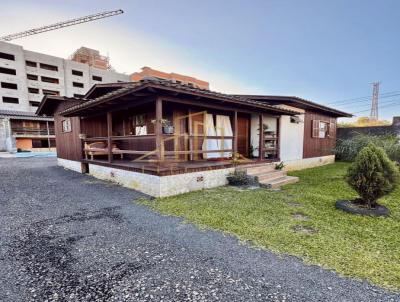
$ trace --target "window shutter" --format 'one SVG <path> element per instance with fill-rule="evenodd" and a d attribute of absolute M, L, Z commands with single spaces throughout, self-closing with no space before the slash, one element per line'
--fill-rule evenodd
<path fill-rule="evenodd" d="M 317 120 L 312 120 L 312 137 L 314 138 L 318 138 L 319 136 L 319 122 L 321 121 Z"/>
<path fill-rule="evenodd" d="M 329 124 L 329 138 L 334 139 L 336 135 L 336 124 L 332 122 L 330 123 Z"/>

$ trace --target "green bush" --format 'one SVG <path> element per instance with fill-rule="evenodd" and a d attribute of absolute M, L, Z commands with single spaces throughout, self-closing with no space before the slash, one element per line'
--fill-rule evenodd
<path fill-rule="evenodd" d="M 383 148 L 386 152 L 390 159 L 400 163 L 400 144 L 399 140 L 396 136 L 392 135 L 368 135 L 359 133 L 355 136 L 349 139 L 338 139 L 336 147 L 334 151 L 336 155 L 337 159 L 347 161 L 353 161 L 359 152 L 365 147 L 369 144 L 372 143 L 379 147 Z"/>
<path fill-rule="evenodd" d="M 395 189 L 398 184 L 400 176 L 398 167 L 394 162 L 389 159 L 383 148 L 378 147 L 371 143 L 362 149 L 356 157 L 354 163 L 349 168 L 347 178 L 348 183 L 360 196 L 363 202 L 369 207 L 375 207 L 378 199 L 391 192 Z"/>
<path fill-rule="evenodd" d="M 234 172 L 229 174 L 227 177 L 227 179 L 229 184 L 235 186 L 247 186 L 254 185 L 258 184 L 258 180 L 257 177 L 247 175 L 245 171 L 241 171 L 235 170 Z"/>

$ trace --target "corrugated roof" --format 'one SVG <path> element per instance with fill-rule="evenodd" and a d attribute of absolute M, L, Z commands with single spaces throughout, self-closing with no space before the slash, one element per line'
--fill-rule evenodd
<path fill-rule="evenodd" d="M 43 117 L 39 116 L 32 112 L 21 111 L 7 110 L 0 110 L 0 117 L 3 117 L 15 119 L 35 120 L 52 121 L 53 121 L 53 118 L 47 117 Z"/>
<path fill-rule="evenodd" d="M 191 94 L 220 100 L 229 101 L 266 109 L 268 109 L 288 114 L 299 114 L 299 112 L 283 108 L 279 106 L 268 105 L 264 102 L 259 101 L 240 96 L 225 94 L 205 89 L 197 88 L 167 80 L 157 79 L 151 79 L 147 78 L 137 82 L 127 83 L 119 83 L 124 86 L 101 96 L 77 105 L 71 107 L 61 112 L 60 114 L 66 114 L 93 106 L 114 98 L 118 97 L 149 87 L 167 90 L 177 91 L 183 93 Z"/>

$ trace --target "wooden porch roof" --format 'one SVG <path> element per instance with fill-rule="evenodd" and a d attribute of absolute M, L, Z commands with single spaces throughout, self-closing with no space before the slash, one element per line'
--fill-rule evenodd
<path fill-rule="evenodd" d="M 280 115 L 296 115 L 300 113 L 296 111 L 283 108 L 279 106 L 267 104 L 264 102 L 250 99 L 246 97 L 230 95 L 193 87 L 173 82 L 169 80 L 151 79 L 142 80 L 137 82 L 109 84 L 111 91 L 92 99 L 85 99 L 82 103 L 63 110 L 60 114 L 66 116 L 77 116 L 89 114 L 100 108 L 104 111 L 108 107 L 113 108 L 118 101 L 128 101 L 128 95 L 142 99 L 151 96 L 155 97 L 159 96 L 163 97 L 166 93 L 170 97 L 178 98 L 184 96 L 189 97 L 198 104 L 202 100 L 210 102 L 210 105 L 215 105 L 218 101 L 228 108 L 235 105 L 251 109 L 255 111 L 265 111 Z M 93 95 L 94 90 L 92 90 L 88 95 Z M 102 89 L 107 85 L 101 85 Z"/>

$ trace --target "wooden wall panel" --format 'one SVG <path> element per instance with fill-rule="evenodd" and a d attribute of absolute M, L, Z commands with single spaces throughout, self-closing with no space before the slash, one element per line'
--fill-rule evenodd
<path fill-rule="evenodd" d="M 54 118 L 54 126 L 56 138 L 56 143 L 57 157 L 70 160 L 74 160 L 78 161 L 82 159 L 82 144 L 79 138 L 79 133 L 81 133 L 80 121 L 80 117 L 71 117 L 71 132 L 63 133 L 62 130 L 62 121 L 66 118 L 59 115 L 58 113 L 65 109 L 74 105 L 74 103 L 70 101 L 59 104 L 55 111 Z"/>
<path fill-rule="evenodd" d="M 249 148 L 250 144 L 249 140 L 250 126 L 250 117 L 248 116 L 238 116 L 238 151 L 241 155 L 245 156 L 249 156 Z"/>
<path fill-rule="evenodd" d="M 333 150 L 336 145 L 336 129 L 337 123 L 336 118 L 311 111 L 306 111 L 305 116 L 303 150 L 303 158 L 309 158 L 314 157 L 325 156 L 334 154 Z M 313 120 L 318 120 L 323 121 L 329 123 L 334 127 L 334 131 L 332 131 L 332 135 L 328 138 L 312 138 L 312 126 Z M 286 146 L 282 146 L 283 149 Z"/>

